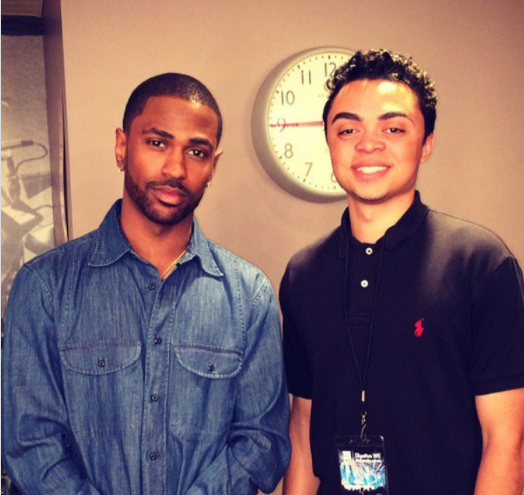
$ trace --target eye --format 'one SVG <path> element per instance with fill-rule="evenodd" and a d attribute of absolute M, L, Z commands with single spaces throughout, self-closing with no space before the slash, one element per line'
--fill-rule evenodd
<path fill-rule="evenodd" d="M 338 135 L 342 136 L 345 135 L 351 135 L 356 133 L 357 131 L 356 129 L 352 128 L 345 128 L 338 132 Z"/>
<path fill-rule="evenodd" d="M 166 147 L 165 143 L 163 141 L 156 139 L 151 139 L 147 141 L 148 144 L 156 148 L 158 148 L 162 149 Z"/>
<path fill-rule="evenodd" d="M 189 150 L 189 154 L 197 158 L 205 158 L 209 155 L 208 154 L 206 151 L 196 148 L 198 149 L 193 149 Z"/>
<path fill-rule="evenodd" d="M 394 134 L 398 134 L 405 133 L 405 130 L 403 129 L 398 128 L 394 127 L 390 127 L 386 129 L 386 132 L 389 133 Z"/>

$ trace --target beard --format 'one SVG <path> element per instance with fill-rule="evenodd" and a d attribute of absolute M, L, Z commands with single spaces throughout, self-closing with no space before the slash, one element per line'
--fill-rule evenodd
<path fill-rule="evenodd" d="M 202 188 L 195 192 L 189 191 L 179 180 L 174 178 L 163 180 L 147 182 L 144 189 L 141 188 L 130 173 L 126 159 L 124 171 L 125 170 L 124 184 L 125 189 L 129 197 L 142 213 L 147 218 L 152 222 L 163 225 L 176 225 L 193 213 L 199 204 L 204 194 L 205 187 Z M 180 205 L 175 206 L 161 203 L 165 206 L 160 206 L 149 197 L 148 191 L 156 187 L 166 187 L 177 188 L 183 195 L 183 200 Z"/>

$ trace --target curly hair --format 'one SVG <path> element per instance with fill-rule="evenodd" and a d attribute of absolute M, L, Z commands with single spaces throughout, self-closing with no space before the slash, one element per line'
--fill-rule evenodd
<path fill-rule="evenodd" d="M 208 107 L 216 113 L 218 122 L 217 137 L 217 146 L 220 141 L 222 133 L 222 117 L 217 102 L 206 86 L 196 79 L 187 75 L 176 73 L 165 73 L 149 78 L 134 89 L 127 103 L 123 118 L 123 129 L 126 135 L 129 131 L 133 120 L 143 112 L 147 102 L 151 97 L 164 96 L 176 97 L 188 101 L 200 103 Z"/>
<path fill-rule="evenodd" d="M 404 83 L 414 91 L 418 98 L 419 106 L 424 118 L 424 140 L 435 130 L 437 94 L 429 75 L 418 66 L 411 57 L 381 49 L 379 50 L 357 51 L 347 63 L 338 68 L 327 82 L 326 86 L 330 94 L 323 111 L 324 128 L 327 133 L 327 118 L 334 100 L 342 88 L 353 81 L 365 79 L 373 80 L 382 79 Z"/>

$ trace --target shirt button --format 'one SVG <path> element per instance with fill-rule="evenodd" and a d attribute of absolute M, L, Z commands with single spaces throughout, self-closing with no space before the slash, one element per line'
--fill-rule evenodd
<path fill-rule="evenodd" d="M 156 288 L 156 284 L 152 283 L 151 282 L 148 286 L 149 289 L 151 290 L 155 290 Z"/>
<path fill-rule="evenodd" d="M 160 337 L 155 337 L 154 342 L 156 345 L 160 345 L 162 342 L 162 338 Z"/>
<path fill-rule="evenodd" d="M 152 402 L 157 402 L 159 400 L 159 396 L 156 394 L 152 394 L 150 398 Z"/>
<path fill-rule="evenodd" d="M 105 367 L 106 363 L 104 359 L 99 359 L 98 362 L 98 366 L 102 368 Z"/>
<path fill-rule="evenodd" d="M 373 249 L 371 247 L 367 247 L 365 251 L 367 255 L 371 255 L 373 253 Z"/>
<path fill-rule="evenodd" d="M 361 287 L 366 288 L 368 287 L 369 283 L 367 280 L 362 280 L 361 283 Z"/>
<path fill-rule="evenodd" d="M 149 459 L 152 461 L 156 461 L 158 459 L 158 455 L 154 452 L 153 452 L 149 454 Z"/>

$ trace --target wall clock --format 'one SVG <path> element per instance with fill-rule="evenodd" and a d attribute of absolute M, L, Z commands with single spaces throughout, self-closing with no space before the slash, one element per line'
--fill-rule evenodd
<path fill-rule="evenodd" d="M 322 114 L 328 94 L 324 84 L 336 68 L 350 59 L 354 52 L 348 49 L 332 47 L 323 47 L 304 51 L 287 58 L 271 71 L 263 83 L 257 95 L 252 115 L 252 137 L 258 158 L 271 178 L 285 190 L 300 198 L 315 201 L 328 201 L 344 198 L 346 194 L 337 183 L 333 173 L 328 149 L 324 134 Z"/>

